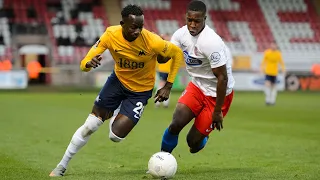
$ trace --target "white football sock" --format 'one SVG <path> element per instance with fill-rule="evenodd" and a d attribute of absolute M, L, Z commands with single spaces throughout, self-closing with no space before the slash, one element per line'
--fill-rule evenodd
<path fill-rule="evenodd" d="M 74 134 L 69 145 L 68 146 L 62 159 L 58 165 L 62 165 L 65 168 L 67 168 L 69 162 L 72 158 L 87 142 L 92 133 L 93 133 L 104 123 L 100 119 L 95 116 L 91 114 L 90 113 L 84 124 L 79 128 L 77 130 Z"/>
<path fill-rule="evenodd" d="M 277 89 L 274 85 L 271 90 L 271 96 L 270 101 L 273 105 L 276 101 L 277 93 Z"/>
<path fill-rule="evenodd" d="M 266 103 L 270 103 L 271 97 L 271 87 L 267 86 L 265 88 L 265 101 Z"/>
<path fill-rule="evenodd" d="M 161 104 L 162 103 L 157 101 L 155 104 L 156 107 L 160 107 Z"/>
<path fill-rule="evenodd" d="M 169 98 L 165 101 L 163 101 L 163 105 L 166 107 L 170 106 L 169 105 Z"/>

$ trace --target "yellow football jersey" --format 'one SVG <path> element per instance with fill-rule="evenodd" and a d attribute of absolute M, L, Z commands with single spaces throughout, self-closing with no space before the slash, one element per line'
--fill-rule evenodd
<path fill-rule="evenodd" d="M 167 73 L 171 72 L 170 71 L 171 62 L 171 58 L 168 62 L 164 63 L 157 63 L 158 67 L 158 72 Z"/>
<path fill-rule="evenodd" d="M 281 53 L 280 51 L 276 50 L 275 51 L 270 49 L 269 49 L 264 52 L 264 57 L 262 63 L 262 68 L 264 71 L 266 75 L 274 76 L 278 75 L 278 68 L 279 64 L 280 64 L 283 71 L 285 70 L 285 68 Z"/>
<path fill-rule="evenodd" d="M 99 41 L 92 47 L 86 56 L 81 62 L 80 68 L 84 71 L 90 71 L 90 68 L 86 68 L 85 66 L 87 62 L 97 55 L 102 54 L 108 48 L 115 62 L 114 70 L 121 83 L 128 89 L 135 92 L 141 92 L 153 89 L 155 81 L 156 63 L 157 55 L 159 54 L 165 57 L 171 57 L 172 64 L 170 68 L 170 72 L 168 78 L 168 82 L 174 83 L 173 82 L 178 71 L 181 63 L 183 60 L 183 52 L 176 46 L 170 42 L 164 40 L 157 35 L 145 29 L 142 30 L 140 36 L 135 40 L 131 42 L 125 40 L 122 34 L 122 28 L 120 25 L 108 27 L 103 35 L 101 36 Z"/>

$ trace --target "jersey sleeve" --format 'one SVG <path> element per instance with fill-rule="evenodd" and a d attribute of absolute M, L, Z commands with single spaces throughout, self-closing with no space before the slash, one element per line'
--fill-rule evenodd
<path fill-rule="evenodd" d="M 264 50 L 263 57 L 260 67 L 262 71 L 264 71 L 266 63 L 267 63 L 267 58 L 268 50 L 266 50 L 265 52 Z"/>
<path fill-rule="evenodd" d="M 177 30 L 172 36 L 170 42 L 171 40 L 171 44 L 172 43 L 179 47 L 180 49 L 182 47 L 180 41 L 180 35 L 181 37 L 180 33 L 181 34 L 179 30 Z"/>
<path fill-rule="evenodd" d="M 283 73 L 285 70 L 285 66 L 282 56 L 281 52 L 279 52 L 279 62 L 281 66 L 282 70 Z"/>
<path fill-rule="evenodd" d="M 102 54 L 107 48 L 108 50 L 108 35 L 106 30 L 104 33 L 99 39 L 91 48 L 87 54 L 81 62 L 80 65 L 80 69 L 83 71 L 87 72 L 91 70 L 91 68 L 86 68 L 86 64 L 93 58 L 98 55 Z"/>
<path fill-rule="evenodd" d="M 158 54 L 159 54 L 164 57 L 170 57 L 172 60 L 171 67 L 170 65 L 170 70 L 167 81 L 171 83 L 173 83 L 177 73 L 179 69 L 184 57 L 183 54 L 182 50 L 179 47 L 172 43 L 168 41 L 161 39 L 159 36 L 155 35 L 154 34 L 152 46 L 153 44 L 153 49 L 157 55 Z"/>
<path fill-rule="evenodd" d="M 227 55 L 226 48 L 224 43 L 221 39 L 213 38 L 209 38 L 213 40 L 207 40 L 206 39 L 207 43 L 203 43 L 201 47 L 200 45 L 200 50 L 207 59 L 209 60 L 211 68 L 216 68 L 225 65 L 227 61 Z"/>

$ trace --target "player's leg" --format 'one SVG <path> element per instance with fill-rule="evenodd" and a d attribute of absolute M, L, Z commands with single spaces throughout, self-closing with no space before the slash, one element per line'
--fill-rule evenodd
<path fill-rule="evenodd" d="M 112 129 L 112 125 L 115 119 L 119 113 L 120 112 L 121 104 L 120 104 L 118 108 L 114 111 L 113 116 L 110 118 L 109 123 L 109 138 L 111 139 L 113 135 L 112 131 L 111 127 Z"/>
<path fill-rule="evenodd" d="M 176 107 L 174 112 L 172 121 L 168 128 L 165 131 L 162 138 L 161 151 L 163 151 L 171 153 L 178 143 L 178 136 L 180 132 L 195 116 L 191 109 L 186 105 L 181 103 L 178 103 Z"/>
<path fill-rule="evenodd" d="M 137 122 L 133 121 L 132 118 L 130 118 L 127 116 L 120 113 L 114 118 L 114 122 L 111 124 L 109 134 L 109 139 L 114 142 L 120 142 L 125 139 L 125 138 L 135 126 Z"/>
<path fill-rule="evenodd" d="M 50 173 L 50 176 L 63 176 L 68 165 L 70 161 L 73 157 L 88 141 L 91 135 L 102 125 L 104 120 L 110 118 L 112 115 L 112 111 L 102 109 L 96 105 L 95 104 L 93 108 L 91 114 L 89 114 L 84 124 L 77 129 L 75 133 L 74 133 L 68 146 L 61 160 L 58 164 L 56 168 Z"/>
<path fill-rule="evenodd" d="M 269 105 L 271 102 L 271 79 L 270 81 L 271 77 L 268 75 L 266 75 L 265 80 L 265 101 L 266 105 Z"/>
<path fill-rule="evenodd" d="M 119 142 L 123 140 L 129 133 L 139 121 L 142 115 L 144 108 L 147 104 L 148 100 L 152 95 L 152 90 L 144 92 L 139 92 L 137 93 L 126 90 L 127 99 L 124 99 L 121 104 L 119 113 L 118 113 L 110 127 L 109 138 L 114 142 Z"/>
<path fill-rule="evenodd" d="M 170 96 L 167 100 L 163 101 L 163 106 L 166 108 L 170 107 L 169 106 L 170 100 Z"/>
<path fill-rule="evenodd" d="M 189 149 L 191 153 L 196 153 L 200 151 L 200 150 L 204 148 L 208 140 L 208 136 L 210 132 L 209 131 L 208 135 L 204 134 L 199 131 L 195 125 L 194 123 L 193 125 L 190 129 L 187 135 L 187 142 L 190 149 Z"/>
<path fill-rule="evenodd" d="M 178 136 L 181 130 L 201 111 L 203 105 L 202 102 L 203 97 L 198 95 L 202 94 L 200 90 L 192 83 L 190 82 L 180 98 L 174 112 L 172 121 L 168 128 L 165 131 L 163 135 L 161 147 L 161 151 L 163 151 L 171 153 L 178 143 Z"/>
<path fill-rule="evenodd" d="M 73 135 L 69 144 L 61 160 L 58 164 L 56 168 L 51 172 L 50 176 L 63 176 L 66 169 L 70 161 L 73 157 L 88 141 L 91 135 L 103 124 L 103 119 L 102 121 L 101 116 L 106 118 L 106 119 L 110 117 L 112 115 L 112 111 L 98 110 L 100 108 L 95 105 L 94 106 L 92 111 L 96 113 L 95 114 L 92 113 L 88 115 L 87 119 L 83 125 L 79 127 Z M 95 115 L 96 114 L 98 114 L 98 117 Z"/>
<path fill-rule="evenodd" d="M 277 92 L 276 83 L 276 76 L 274 76 L 273 75 L 272 80 L 270 83 L 271 88 L 270 99 L 270 104 L 273 105 L 276 103 Z"/>
<path fill-rule="evenodd" d="M 68 146 L 63 157 L 57 166 L 50 174 L 50 176 L 63 176 L 68 164 L 72 158 L 88 141 L 91 135 L 102 125 L 104 120 L 108 119 L 112 116 L 113 112 L 121 102 L 121 99 L 118 97 L 122 95 L 118 89 L 117 84 L 117 78 L 111 75 L 97 97 L 94 105 L 91 112 L 88 116 L 85 122 L 82 126 L 78 128 L 72 137 L 71 141 Z"/>
<path fill-rule="evenodd" d="M 215 102 L 215 98 L 210 97 L 206 97 L 204 101 L 205 101 L 205 106 L 196 118 L 194 124 L 189 131 L 188 135 L 187 136 L 187 142 L 191 153 L 196 153 L 200 151 L 200 150 L 204 148 L 208 140 L 209 135 L 212 131 L 213 130 L 212 123 L 212 113 L 214 112 Z M 233 91 L 232 93 L 227 96 L 226 96 L 222 110 L 222 111 L 224 118 L 227 114 L 231 105 L 233 97 Z"/>

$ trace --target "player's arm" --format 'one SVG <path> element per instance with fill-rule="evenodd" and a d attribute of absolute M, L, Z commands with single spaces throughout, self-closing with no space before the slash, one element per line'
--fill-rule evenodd
<path fill-rule="evenodd" d="M 172 59 L 170 70 L 167 81 L 169 83 L 172 85 L 174 81 L 184 57 L 181 49 L 172 43 L 171 42 L 160 39 L 158 43 L 156 44 L 155 49 L 156 53 L 157 53 L 163 57 L 165 57 L 171 59 Z"/>
<path fill-rule="evenodd" d="M 173 85 L 173 83 L 180 67 L 182 61 L 184 57 L 181 49 L 172 43 L 164 40 L 159 37 L 160 36 L 156 36 L 152 39 L 154 39 L 153 46 L 153 48 L 155 52 L 163 57 L 167 57 L 171 59 L 172 63 L 171 64 L 170 71 L 167 80 L 166 84 L 162 88 L 158 90 L 155 96 L 156 99 L 155 102 L 159 101 L 160 102 L 167 100 L 169 97 L 170 92 Z"/>
<path fill-rule="evenodd" d="M 212 67 L 212 71 L 215 76 L 216 76 L 217 80 L 218 80 L 216 90 L 217 88 L 217 93 L 216 102 L 215 111 L 218 112 L 222 112 L 222 107 L 224 103 L 224 101 L 226 94 L 228 79 L 226 67 L 226 64 L 223 65 L 219 67 L 213 68 Z"/>
<path fill-rule="evenodd" d="M 263 59 L 260 66 L 260 71 L 263 73 L 265 69 L 267 61 L 267 56 L 266 58 L 267 54 L 267 51 L 265 51 L 264 54 Z"/>
<path fill-rule="evenodd" d="M 101 54 L 108 48 L 107 45 L 107 32 L 105 32 L 95 44 L 96 45 L 93 45 L 85 57 L 81 62 L 80 65 L 80 69 L 83 71 L 87 72 L 91 70 L 93 66 L 93 68 L 99 67 L 97 66 L 100 65 L 100 60 L 102 59 Z"/>
<path fill-rule="evenodd" d="M 168 62 L 171 58 L 169 57 L 164 57 L 161 55 L 157 55 L 157 62 L 160 64 L 164 64 Z"/>
<path fill-rule="evenodd" d="M 169 57 L 164 57 L 158 54 L 157 57 L 157 62 L 160 64 L 164 64 L 168 62 L 171 58 Z M 171 40 L 167 38 L 169 37 L 167 36 L 160 35 L 161 38 L 165 40 Z"/>
<path fill-rule="evenodd" d="M 211 41 L 202 47 L 202 51 L 209 61 L 213 73 L 217 79 L 216 92 L 216 103 L 213 114 L 212 113 L 213 126 L 219 130 L 223 128 L 222 121 L 223 120 L 222 109 L 224 102 L 226 94 L 227 88 L 228 78 L 226 65 L 227 61 L 227 59 L 232 57 L 228 57 L 226 48 L 223 42 L 221 41 L 215 40 L 219 42 L 213 43 Z"/>
<path fill-rule="evenodd" d="M 280 57 L 279 62 L 281 67 L 282 73 L 285 73 L 286 72 L 285 65 L 281 54 L 280 52 Z"/>
<path fill-rule="evenodd" d="M 181 34 L 181 33 L 178 29 L 172 36 L 170 41 L 172 41 L 170 42 L 177 46 L 181 49 L 181 46 L 179 41 Z M 168 62 L 171 58 L 169 57 L 165 57 L 161 55 L 158 55 L 157 58 L 158 63 L 160 63 L 160 64 Z M 170 39 L 166 39 L 164 40 L 168 40 Z"/>

